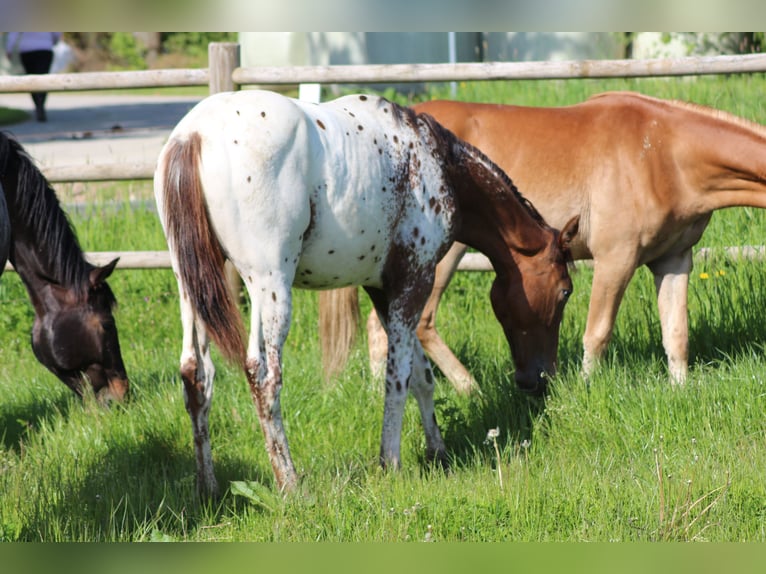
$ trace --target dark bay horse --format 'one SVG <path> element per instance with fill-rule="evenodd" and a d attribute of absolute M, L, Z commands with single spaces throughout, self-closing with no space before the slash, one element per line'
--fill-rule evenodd
<path fill-rule="evenodd" d="M 83 394 L 83 385 L 90 384 L 99 401 L 122 400 L 128 390 L 128 381 L 121 354 L 117 330 L 112 311 L 117 301 L 106 281 L 116 265 L 117 259 L 103 267 L 93 266 L 86 260 L 73 230 L 51 186 L 18 142 L 0 131 L 0 186 L 4 192 L 1 203 L 7 207 L 10 236 L 8 259 L 24 283 L 34 308 L 35 318 L 32 333 L 32 349 L 37 359 L 78 395 Z M 2 233 L 8 227 L 0 226 Z"/>
<path fill-rule="evenodd" d="M 10 249 L 11 241 L 11 225 L 4 193 L 1 182 L 0 185 L 0 276 L 3 273 Z"/>
<path fill-rule="evenodd" d="M 714 210 L 735 206 L 766 207 L 766 128 L 724 112 L 702 106 L 623 92 L 602 94 L 576 105 L 554 108 L 433 101 L 413 106 L 417 112 L 430 114 L 459 137 L 475 145 L 507 172 L 552 227 L 563 226 L 572 216 L 580 215 L 580 230 L 571 248 L 575 259 L 593 259 L 594 269 L 591 298 L 583 340 L 583 372 L 590 373 L 608 345 L 623 294 L 638 265 L 647 265 L 654 276 L 663 341 L 672 382 L 683 382 L 687 376 L 688 348 L 687 297 L 689 274 L 692 268 L 692 248 L 705 229 Z M 436 287 L 427 303 L 418 332 L 433 361 L 463 390 L 472 378 L 435 332 L 434 319 L 439 299 L 466 248 L 457 242 L 437 268 Z M 356 291 L 344 290 L 333 297 L 354 305 Z M 320 301 L 320 314 L 333 314 L 334 301 Z M 370 351 L 374 361 L 380 363 L 386 349 L 378 345 Z M 372 342 L 381 338 L 373 316 L 369 322 Z"/>
<path fill-rule="evenodd" d="M 159 158 L 155 179 L 155 194 L 179 286 L 183 335 L 180 368 L 186 407 L 191 419 L 196 452 L 198 487 L 204 492 L 217 492 L 208 429 L 214 374 L 209 345 L 212 339 L 229 359 L 242 367 L 249 383 L 278 488 L 289 490 L 296 487 L 297 477 L 283 427 L 280 400 L 282 384 L 282 349 L 291 320 L 291 287 L 321 289 L 361 284 L 370 296 L 389 337 L 380 461 L 383 466 L 398 468 L 404 403 L 410 390 L 418 401 L 430 459 L 445 460 L 445 448 L 434 412 L 432 371 L 414 330 L 432 286 L 435 266 L 455 239 L 473 246 L 489 256 L 497 273 L 490 295 L 495 314 L 504 328 L 517 366 L 516 380 L 523 386 L 538 386 L 542 373 L 554 373 L 560 322 L 572 285 L 567 269 L 568 245 L 577 228 L 577 217 L 560 233 L 550 228 L 516 189 L 510 179 L 478 150 L 454 137 L 431 119 L 374 96 L 354 95 L 316 106 L 266 91 L 249 90 L 215 95 L 203 100 L 177 125 Z M 242 278 L 251 299 L 251 327 L 246 343 L 241 316 L 227 286 L 224 264 L 228 258 Z"/>

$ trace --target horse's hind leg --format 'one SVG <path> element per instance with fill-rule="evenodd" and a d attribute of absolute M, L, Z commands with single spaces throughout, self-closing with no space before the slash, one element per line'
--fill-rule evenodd
<path fill-rule="evenodd" d="M 210 355 L 209 338 L 205 329 L 201 322 L 196 320 L 184 288 L 179 284 L 181 307 L 181 318 L 183 330 L 183 344 L 180 365 L 180 372 L 183 383 L 185 407 L 191 419 L 197 467 L 197 487 L 200 493 L 214 496 L 218 494 L 218 487 L 214 472 L 210 442 L 208 420 L 212 400 L 215 369 Z"/>
<path fill-rule="evenodd" d="M 662 331 L 663 346 L 666 352 L 671 379 L 671 383 L 681 384 L 685 382 L 688 370 L 688 285 L 689 277 L 692 267 L 692 254 L 690 249 L 681 254 L 654 262 L 649 265 L 650 269 L 654 275 L 659 313 Z"/>
<path fill-rule="evenodd" d="M 297 484 L 297 474 L 290 454 L 281 414 L 280 395 L 283 383 L 282 374 L 282 350 L 289 328 L 291 309 L 291 277 L 283 280 L 276 278 L 275 273 L 267 277 L 262 275 L 254 280 L 249 273 L 245 282 L 251 299 L 252 313 L 246 363 L 246 374 L 265 440 L 266 448 L 279 490 L 287 491 L 294 490 Z"/>

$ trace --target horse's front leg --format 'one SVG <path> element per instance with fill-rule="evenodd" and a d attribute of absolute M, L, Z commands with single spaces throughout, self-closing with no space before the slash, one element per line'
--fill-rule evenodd
<path fill-rule="evenodd" d="M 377 289 L 366 289 L 388 334 L 388 357 L 386 369 L 384 413 L 380 453 L 380 463 L 385 468 L 400 468 L 401 437 L 404 409 L 408 392 L 412 388 L 419 405 L 427 442 L 427 458 L 445 460 L 445 447 L 436 420 L 433 402 L 433 376 L 427 359 L 415 333 L 417 318 L 412 311 L 421 308 L 418 304 L 428 293 L 426 289 L 419 290 L 415 287 L 408 290 L 408 298 L 388 295 Z M 412 283 L 427 287 L 428 281 Z"/>
<path fill-rule="evenodd" d="M 594 271 L 587 320 L 583 340 L 583 361 L 582 368 L 583 374 L 587 376 L 593 373 L 602 357 L 611 338 L 618 310 L 627 286 L 635 271 L 635 255 L 631 253 L 614 253 L 607 257 L 600 257 L 594 256 Z"/>
<path fill-rule="evenodd" d="M 412 341 L 415 337 L 416 318 L 411 318 L 408 326 L 403 325 L 400 313 L 392 311 L 389 296 L 380 289 L 364 287 L 374 304 L 376 312 L 387 335 L 387 361 L 386 365 L 384 411 L 379 458 L 382 467 L 398 469 L 400 465 L 400 446 L 404 407 L 406 401 L 412 362 Z"/>
<path fill-rule="evenodd" d="M 209 414 L 212 401 L 215 370 L 210 353 L 209 338 L 205 329 L 200 321 L 196 321 L 187 296 L 180 284 L 181 317 L 183 332 L 183 344 L 180 365 L 180 371 L 183 384 L 185 406 L 191 420 L 197 468 L 197 487 L 200 494 L 214 496 L 218 495 L 218 485 L 214 473 L 209 433 Z"/>
<path fill-rule="evenodd" d="M 449 284 L 467 248 L 463 243 L 455 242 L 436 267 L 433 289 L 425 305 L 417 330 L 418 337 L 423 347 L 431 359 L 447 378 L 459 394 L 467 394 L 478 389 L 478 385 L 471 374 L 454 354 L 441 337 L 436 328 L 436 314 L 441 297 Z"/>
<path fill-rule="evenodd" d="M 385 382 L 385 388 L 384 411 L 380 452 L 380 464 L 385 468 L 391 467 L 397 470 L 400 466 L 401 438 L 404 410 L 409 386 L 412 367 L 414 330 L 405 328 L 397 317 L 389 320 L 388 327 L 389 343 Z"/>
<path fill-rule="evenodd" d="M 692 267 L 692 253 L 690 248 L 680 254 L 654 261 L 648 266 L 654 275 L 657 296 L 658 308 L 661 324 L 663 345 L 666 352 L 671 379 L 671 383 L 683 384 L 686 380 L 688 369 L 688 287 L 689 277 Z"/>
<path fill-rule="evenodd" d="M 444 467 L 447 466 L 446 448 L 437 422 L 433 397 L 435 384 L 433 373 L 427 357 L 419 341 L 415 338 L 414 343 L 412 375 L 410 389 L 418 404 L 426 439 L 426 460 L 435 461 Z"/>
<path fill-rule="evenodd" d="M 282 386 L 282 350 L 289 328 L 291 309 L 291 295 L 289 283 L 277 281 L 271 276 L 253 280 L 253 275 L 249 275 L 245 282 L 250 296 L 252 308 L 250 332 L 245 369 L 252 396 L 265 440 L 265 445 L 278 487 L 282 491 L 293 491 L 297 485 L 297 475 L 290 453 L 282 419 L 280 397 Z"/>
<path fill-rule="evenodd" d="M 434 286 L 424 308 L 417 330 L 417 334 L 424 348 L 436 365 L 450 382 L 458 393 L 467 394 L 479 387 L 471 374 L 454 354 L 441 337 L 436 328 L 436 315 L 440 300 L 468 247 L 456 241 L 436 267 Z M 369 356 L 371 368 L 374 376 L 382 376 L 385 366 L 387 347 L 386 334 L 374 309 L 368 318 L 367 329 Z"/>

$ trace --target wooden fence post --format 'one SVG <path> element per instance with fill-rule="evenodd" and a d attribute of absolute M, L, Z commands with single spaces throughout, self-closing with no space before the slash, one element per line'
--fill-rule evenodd
<path fill-rule="evenodd" d="M 239 89 L 239 84 L 235 84 L 232 76 L 234 69 L 240 67 L 240 46 L 236 43 L 213 42 L 209 44 L 208 50 L 209 62 L 209 90 L 211 95 L 216 93 L 228 91 L 235 91 Z M 235 301 L 241 301 L 241 289 L 242 285 L 240 276 L 229 260 L 224 266 L 228 284 Z"/>

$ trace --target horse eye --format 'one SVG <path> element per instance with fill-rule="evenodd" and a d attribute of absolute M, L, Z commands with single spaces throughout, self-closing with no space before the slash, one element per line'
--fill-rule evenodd
<path fill-rule="evenodd" d="M 566 300 L 569 298 L 572 293 L 572 290 L 570 289 L 563 289 L 562 292 L 563 299 Z"/>

